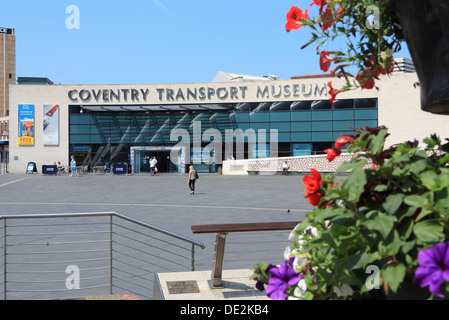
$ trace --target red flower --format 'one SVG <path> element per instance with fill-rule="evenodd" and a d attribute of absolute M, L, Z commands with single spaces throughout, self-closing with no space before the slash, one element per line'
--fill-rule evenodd
<path fill-rule="evenodd" d="M 321 185 L 324 184 L 324 181 L 321 181 L 321 176 L 319 172 L 315 169 L 312 168 L 311 171 L 312 176 L 308 175 L 304 176 L 303 181 L 303 182 L 306 187 L 306 192 L 304 196 L 306 198 L 313 194 L 317 192 Z"/>
<path fill-rule="evenodd" d="M 331 63 L 334 59 L 329 56 L 329 54 L 335 53 L 331 51 L 321 51 L 320 54 L 320 69 L 325 72 L 327 72 L 329 68 Z"/>
<path fill-rule="evenodd" d="M 335 20 L 334 19 L 332 14 L 332 10 L 328 7 L 325 11 L 321 16 L 323 23 L 322 27 L 321 27 L 323 31 L 327 31 L 327 29 L 331 27 Z"/>
<path fill-rule="evenodd" d="M 342 14 L 343 10 L 343 7 L 341 7 L 337 9 L 337 13 L 338 12 L 336 19 L 337 17 L 337 21 L 341 20 L 343 17 L 343 12 Z"/>
<path fill-rule="evenodd" d="M 331 94 L 331 98 L 329 100 L 332 104 L 333 105 L 334 105 L 334 101 L 337 94 L 343 91 L 341 90 L 336 90 L 332 87 L 332 83 L 331 81 L 326 85 L 328 85 L 330 89 L 329 92 L 330 96 Z"/>
<path fill-rule="evenodd" d="M 287 14 L 287 22 L 285 26 L 287 32 L 291 31 L 292 29 L 297 30 L 301 27 L 301 23 L 298 21 L 303 20 L 309 20 L 308 11 L 308 10 L 303 11 L 296 6 L 292 6 Z"/>
<path fill-rule="evenodd" d="M 369 89 L 367 90 L 374 88 L 374 77 L 370 77 L 370 73 L 366 73 L 362 74 L 358 74 L 356 77 L 356 80 L 361 84 L 363 89 Z"/>
<path fill-rule="evenodd" d="M 316 206 L 318 205 L 322 196 L 322 194 L 318 193 L 314 193 L 316 194 L 313 194 L 308 197 L 308 201 L 311 205 Z"/>
<path fill-rule="evenodd" d="M 373 57 L 368 60 L 371 65 L 371 67 L 367 67 L 368 72 L 369 71 L 373 70 L 373 74 L 376 78 L 377 77 L 381 74 L 384 75 L 388 74 L 392 72 L 394 68 L 394 62 L 393 60 L 390 66 L 391 67 L 383 68 L 379 65 L 375 65 L 375 58 Z"/>
<path fill-rule="evenodd" d="M 347 136 L 342 136 L 344 137 L 337 138 L 335 142 L 335 146 L 336 148 L 340 148 L 344 146 L 349 142 L 351 142 L 351 138 Z"/>
<path fill-rule="evenodd" d="M 320 6 L 319 14 L 321 15 L 322 13 L 323 7 L 329 2 L 326 0 L 313 0 L 311 4 L 310 2 L 310 6 L 315 5 Z"/>
<path fill-rule="evenodd" d="M 339 149 L 327 149 L 323 151 L 326 153 L 327 153 L 326 159 L 330 162 L 334 160 L 337 155 L 338 157 L 341 153 L 341 150 Z"/>

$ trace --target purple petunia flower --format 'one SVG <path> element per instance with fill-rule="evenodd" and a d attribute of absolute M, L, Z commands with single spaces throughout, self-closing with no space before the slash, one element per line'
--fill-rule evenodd
<path fill-rule="evenodd" d="M 440 287 L 445 280 L 449 280 L 449 242 L 441 242 L 425 250 L 418 251 L 418 261 L 419 265 L 415 272 L 415 280 L 422 288 L 429 286 L 430 292 L 434 295 L 444 298 L 444 296 L 441 292 Z"/>
<path fill-rule="evenodd" d="M 294 285 L 300 280 L 301 274 L 296 272 L 293 267 L 293 262 L 295 258 L 293 257 L 284 262 L 280 267 L 275 267 L 270 269 L 269 271 L 271 274 L 266 291 L 267 295 L 270 299 L 279 300 L 286 300 L 287 296 L 286 292 L 289 286 Z"/>

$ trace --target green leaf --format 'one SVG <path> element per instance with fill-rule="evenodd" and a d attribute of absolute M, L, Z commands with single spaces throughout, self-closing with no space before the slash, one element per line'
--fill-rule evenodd
<path fill-rule="evenodd" d="M 418 160 L 420 161 L 415 161 L 410 164 L 411 172 L 412 172 L 417 175 L 418 175 L 423 171 L 425 170 L 427 163 L 427 161 L 425 160 Z"/>
<path fill-rule="evenodd" d="M 389 235 L 394 227 L 396 221 L 396 217 L 394 216 L 384 214 L 380 212 L 379 212 L 377 216 L 369 220 L 365 221 L 362 223 L 367 229 L 377 231 L 381 234 L 382 238 L 386 239 Z"/>
<path fill-rule="evenodd" d="M 447 216 L 449 212 L 449 198 L 448 194 L 449 192 L 448 188 L 443 190 L 437 193 L 435 193 L 435 202 L 434 209 L 441 214 L 445 214 Z"/>
<path fill-rule="evenodd" d="M 341 215 L 345 213 L 346 209 L 342 208 L 329 207 L 320 211 L 319 211 L 315 218 L 315 222 L 320 222 L 324 221 L 328 219 L 331 219 L 337 216 Z"/>
<path fill-rule="evenodd" d="M 420 208 L 422 208 L 428 205 L 429 202 L 428 199 L 423 196 L 417 195 L 409 195 L 404 198 L 404 203 L 405 203 L 410 206 Z"/>
<path fill-rule="evenodd" d="M 438 159 L 438 165 L 440 166 L 444 166 L 449 160 L 449 153 L 446 153 L 445 155 Z"/>
<path fill-rule="evenodd" d="M 431 171 L 424 171 L 420 176 L 421 179 L 424 186 L 429 189 L 433 191 L 435 191 L 436 185 L 437 174 L 435 172 Z"/>
<path fill-rule="evenodd" d="M 352 256 L 349 260 L 349 267 L 348 265 L 349 270 L 354 270 L 362 268 L 364 270 L 369 264 L 378 259 L 378 257 L 377 253 L 373 253 L 363 252 L 362 253 Z"/>
<path fill-rule="evenodd" d="M 423 185 L 427 188 L 432 191 L 439 191 L 445 188 L 449 187 L 449 174 L 444 173 L 444 174 L 437 175 L 435 172 L 431 171 L 425 171 L 420 175 Z"/>
<path fill-rule="evenodd" d="M 388 196 L 385 201 L 382 205 L 388 214 L 392 215 L 399 209 L 402 204 L 404 198 L 404 194 L 392 194 Z"/>
<path fill-rule="evenodd" d="M 307 220 L 306 220 L 302 222 L 298 225 L 296 227 L 294 231 L 298 234 L 302 233 L 305 229 L 311 225 L 311 221 Z"/>
<path fill-rule="evenodd" d="M 399 265 L 390 265 L 386 267 L 387 268 L 381 270 L 381 274 L 384 282 L 388 283 L 390 289 L 394 292 L 396 292 L 399 286 L 402 282 L 405 276 L 406 271 L 406 267 L 402 264 L 397 264 Z"/>
<path fill-rule="evenodd" d="M 360 196 L 365 190 L 365 185 L 367 181 L 366 177 L 366 173 L 363 169 L 361 165 L 355 168 L 354 168 L 352 172 L 348 175 L 347 179 L 343 183 L 343 187 L 347 189 L 348 193 L 347 194 L 348 201 L 352 201 L 356 202 L 359 200 Z"/>
<path fill-rule="evenodd" d="M 433 210 L 431 209 L 427 209 L 425 208 L 421 210 L 421 211 L 415 219 L 416 223 L 417 222 L 421 220 L 428 215 L 433 213 Z"/>
<path fill-rule="evenodd" d="M 392 162 L 393 163 L 395 164 L 403 162 L 409 162 L 410 160 L 409 156 L 407 154 L 403 154 L 393 159 Z"/>
<path fill-rule="evenodd" d="M 405 254 L 406 254 L 416 246 L 416 241 L 410 241 L 408 242 L 404 242 L 401 247 L 402 248 L 402 252 Z"/>
<path fill-rule="evenodd" d="M 314 294 L 312 292 L 308 291 L 306 291 L 303 298 L 305 300 L 313 300 L 314 298 Z"/>
<path fill-rule="evenodd" d="M 385 139 L 388 134 L 388 130 L 387 129 L 383 129 L 379 131 L 378 134 L 372 137 L 370 148 L 370 153 L 378 155 L 376 154 L 378 154 L 383 150 Z"/>
<path fill-rule="evenodd" d="M 444 231 L 444 226 L 440 220 L 432 219 L 421 221 L 415 224 L 413 231 L 419 242 L 440 242 L 445 240 Z"/>
<path fill-rule="evenodd" d="M 398 221 L 402 221 L 406 218 L 407 218 L 411 217 L 415 215 L 418 209 L 414 207 L 404 206 L 403 206 L 396 212 L 395 216 L 397 217 Z"/>
<path fill-rule="evenodd" d="M 389 186 L 385 184 L 379 184 L 375 186 L 374 185 L 373 191 L 378 192 L 384 192 L 388 190 L 389 188 Z"/>
<path fill-rule="evenodd" d="M 384 250 L 390 255 L 397 255 L 399 252 L 401 248 L 404 243 L 404 241 L 402 241 L 400 236 L 397 230 L 393 230 L 393 231 L 385 241 L 381 242 L 379 247 L 383 245 Z"/>
<path fill-rule="evenodd" d="M 344 173 L 349 172 L 347 171 L 352 171 L 355 169 L 363 166 L 363 164 L 366 164 L 366 161 L 362 161 L 364 160 L 360 161 L 346 162 L 343 162 L 335 172 L 335 174 Z"/>
<path fill-rule="evenodd" d="M 400 235 L 402 239 L 408 239 L 413 231 L 413 229 L 414 223 L 412 219 L 406 219 L 402 221 L 400 219 L 401 222 L 398 228 L 397 228 Z"/>

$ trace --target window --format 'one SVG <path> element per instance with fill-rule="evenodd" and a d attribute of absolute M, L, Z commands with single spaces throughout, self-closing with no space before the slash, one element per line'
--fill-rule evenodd
<path fill-rule="evenodd" d="M 355 99 L 355 108 L 377 108 L 377 99 L 373 98 L 368 98 L 364 99 Z"/>

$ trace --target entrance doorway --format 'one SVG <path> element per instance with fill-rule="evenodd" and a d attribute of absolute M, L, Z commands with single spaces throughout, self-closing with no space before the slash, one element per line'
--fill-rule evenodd
<path fill-rule="evenodd" d="M 130 147 L 130 158 L 133 173 L 139 173 L 150 172 L 150 166 L 149 161 L 156 156 L 158 172 L 175 173 L 185 173 L 185 147 L 163 146 L 141 146 L 139 147 Z"/>

